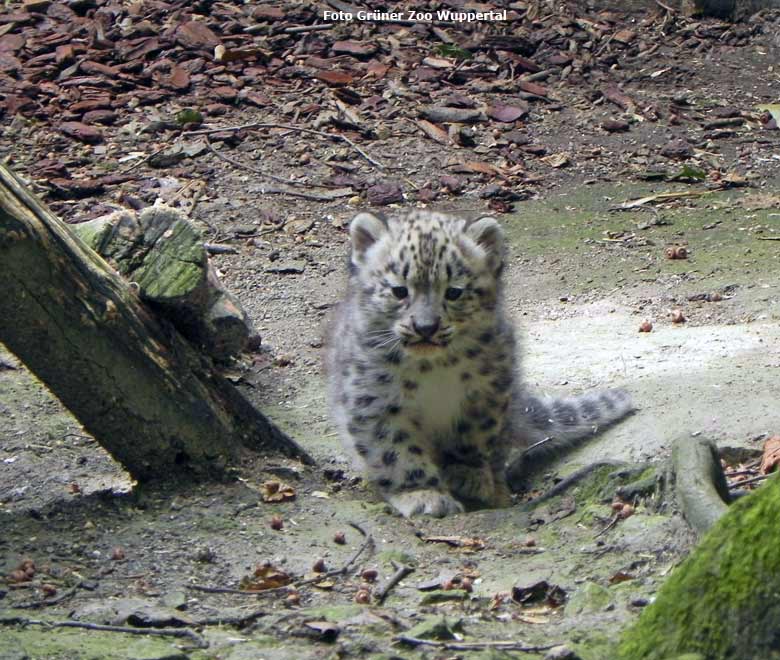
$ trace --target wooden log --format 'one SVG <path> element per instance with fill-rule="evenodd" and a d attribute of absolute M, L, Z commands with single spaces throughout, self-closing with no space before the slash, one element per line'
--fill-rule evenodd
<path fill-rule="evenodd" d="M 215 371 L 210 360 L 198 353 L 172 326 L 149 312 L 124 280 L 27 190 L 19 178 L 4 166 L 0 168 L 0 339 L 63 403 L 104 448 L 138 480 L 164 479 L 174 475 L 221 476 L 246 448 L 282 453 L 312 462 L 306 453 L 250 404 L 228 381 Z"/>
<path fill-rule="evenodd" d="M 116 268 L 127 280 L 136 284 L 142 301 L 150 303 L 155 311 L 162 314 L 191 342 L 219 361 L 227 361 L 245 349 L 252 330 L 250 321 L 238 300 L 224 288 L 209 260 L 200 231 L 178 210 L 168 206 L 156 204 L 141 211 L 123 210 L 69 227 L 89 246 Z"/>

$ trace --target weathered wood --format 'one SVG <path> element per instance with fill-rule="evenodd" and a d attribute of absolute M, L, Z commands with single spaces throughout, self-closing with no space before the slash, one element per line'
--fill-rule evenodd
<path fill-rule="evenodd" d="M 698 534 L 706 533 L 728 509 L 729 495 L 728 487 L 716 446 L 711 440 L 700 438 L 682 437 L 675 442 L 672 455 L 677 496 L 685 519 Z"/>
<path fill-rule="evenodd" d="M 217 476 L 240 456 L 242 447 L 280 452 L 310 461 L 304 451 L 274 426 L 213 368 L 210 360 L 203 357 L 167 323 L 157 318 L 142 304 L 125 281 L 24 187 L 12 172 L 0 164 L 0 339 L 64 404 L 104 448 L 138 480 L 164 479 L 176 473 Z"/>
<path fill-rule="evenodd" d="M 237 299 L 225 289 L 210 262 L 200 231 L 177 209 L 156 203 L 138 213 L 132 210 L 122 210 L 70 227 L 87 245 L 104 258 L 128 280 L 136 284 L 138 293 L 144 303 L 151 303 L 155 311 L 162 314 L 191 342 L 219 361 L 225 361 L 240 354 L 246 347 L 252 328 L 248 317 Z"/>

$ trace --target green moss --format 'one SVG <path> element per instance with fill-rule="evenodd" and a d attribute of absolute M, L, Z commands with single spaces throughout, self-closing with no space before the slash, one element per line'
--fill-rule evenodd
<path fill-rule="evenodd" d="M 604 610 L 612 601 L 612 596 L 609 590 L 605 587 L 593 582 L 585 582 L 577 588 L 566 605 L 565 611 L 567 616 L 588 613 L 596 613 Z"/>
<path fill-rule="evenodd" d="M 728 284 L 755 283 L 757 276 L 769 279 L 777 268 L 780 254 L 774 241 L 759 241 L 746 227 L 775 224 L 767 209 L 752 210 L 748 221 L 739 203 L 744 191 L 724 191 L 679 201 L 661 208 L 659 216 L 665 224 L 639 229 L 654 220 L 650 204 L 631 212 L 609 212 L 610 208 L 626 201 L 661 192 L 701 190 L 701 187 L 666 183 L 652 185 L 631 183 L 582 186 L 562 194 L 515 204 L 516 213 L 505 217 L 503 222 L 514 253 L 526 258 L 540 258 L 572 263 L 572 272 L 566 279 L 566 288 L 574 294 L 600 287 L 612 289 L 617 284 L 639 283 L 644 279 L 667 275 L 695 274 L 712 276 L 711 287 L 716 288 Z M 669 260 L 662 255 L 665 245 L 686 242 L 692 250 L 687 260 Z M 634 233 L 639 240 L 624 244 L 604 242 L 608 232 Z"/>
<path fill-rule="evenodd" d="M 152 637 L 139 637 L 130 635 L 71 629 L 52 629 L 46 630 L 38 626 L 0 631 L 0 649 L 17 649 L 24 653 L 18 657 L 52 660 L 143 660 L 153 658 L 180 658 L 184 660 L 205 660 L 208 656 L 203 652 L 185 653 L 176 649 L 181 640 Z"/>
<path fill-rule="evenodd" d="M 414 566 L 417 561 L 415 557 L 402 551 L 391 549 L 382 552 L 377 555 L 378 560 L 386 564 L 392 564 L 393 561 L 403 564 Z"/>
<path fill-rule="evenodd" d="M 780 481 L 776 478 L 756 493 L 736 503 L 705 537 L 698 548 L 671 576 L 658 593 L 656 601 L 644 611 L 636 625 L 625 633 L 619 651 L 620 660 L 664 660 L 685 653 L 700 653 L 706 658 L 721 660 L 767 660 L 780 657 L 777 647 L 777 622 L 780 617 L 780 528 L 777 524 L 777 512 L 780 508 Z"/>

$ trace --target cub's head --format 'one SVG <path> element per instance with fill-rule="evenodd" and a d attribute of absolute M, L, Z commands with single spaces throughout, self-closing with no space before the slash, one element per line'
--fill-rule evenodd
<path fill-rule="evenodd" d="M 350 224 L 352 282 L 357 291 L 362 312 L 367 318 L 365 343 L 390 350 L 399 348 L 410 354 L 420 356 L 440 352 L 472 328 L 476 330 L 492 320 L 498 297 L 504 251 L 502 230 L 496 219 L 485 217 L 471 223 L 452 216 L 424 211 L 413 211 L 384 220 L 369 213 L 358 214 Z"/>

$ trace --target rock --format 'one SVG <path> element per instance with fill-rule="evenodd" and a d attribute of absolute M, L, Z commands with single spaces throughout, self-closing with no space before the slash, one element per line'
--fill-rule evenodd
<path fill-rule="evenodd" d="M 522 146 L 530 144 L 531 140 L 530 136 L 526 133 L 518 130 L 512 130 L 504 133 L 503 138 L 513 144 L 517 145 Z"/>
<path fill-rule="evenodd" d="M 366 191 L 366 198 L 369 203 L 376 206 L 382 206 L 404 201 L 402 186 L 397 181 L 387 181 L 389 182 L 380 183 L 370 187 Z"/>
<path fill-rule="evenodd" d="M 269 273 L 284 274 L 299 274 L 304 272 L 306 264 L 306 262 L 301 260 L 296 261 L 291 261 L 274 263 L 273 265 L 266 267 L 265 272 Z"/>
<path fill-rule="evenodd" d="M 460 108 L 433 106 L 422 108 L 421 113 L 424 117 L 433 122 L 443 122 L 470 123 L 484 121 L 486 117 L 485 113 L 478 109 Z"/>
<path fill-rule="evenodd" d="M 661 155 L 670 158 L 682 160 L 690 157 L 694 154 L 693 149 L 684 139 L 675 139 L 666 144 L 661 150 Z"/>
<path fill-rule="evenodd" d="M 609 132 L 616 132 L 627 131 L 630 126 L 628 122 L 624 120 L 607 119 L 602 122 L 602 128 Z"/>
<path fill-rule="evenodd" d="M 406 636 L 421 639 L 429 639 L 443 641 L 455 639 L 455 635 L 452 628 L 448 623 L 444 617 L 437 619 L 427 619 L 422 621 L 404 633 Z"/>
<path fill-rule="evenodd" d="M 544 657 L 544 660 L 580 660 L 580 657 L 575 652 L 565 645 L 559 645 L 548 650 Z"/>
<path fill-rule="evenodd" d="M 182 160 L 188 156 L 180 145 L 176 145 L 162 152 L 153 154 L 147 159 L 147 163 L 150 167 L 163 169 L 164 168 L 173 167 L 182 161 Z"/>

